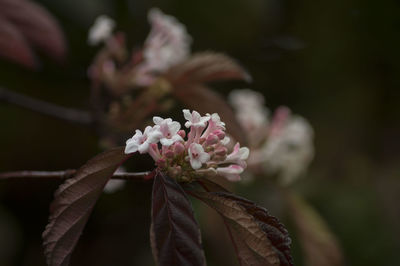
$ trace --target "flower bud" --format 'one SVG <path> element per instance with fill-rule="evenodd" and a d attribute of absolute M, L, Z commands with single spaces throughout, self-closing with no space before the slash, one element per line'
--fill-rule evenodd
<path fill-rule="evenodd" d="M 180 130 L 176 133 L 183 138 L 185 138 L 186 134 L 187 133 L 183 130 Z"/>
<path fill-rule="evenodd" d="M 225 156 L 227 153 L 227 148 L 222 146 L 215 150 L 215 154 L 219 156 Z"/>
<path fill-rule="evenodd" d="M 169 149 L 165 151 L 164 154 L 167 158 L 172 158 L 176 155 L 175 154 L 172 150 Z"/>
<path fill-rule="evenodd" d="M 161 168 L 164 168 L 166 166 L 166 162 L 164 158 L 163 160 L 162 158 L 158 160 L 157 159 L 156 165 Z"/>
<path fill-rule="evenodd" d="M 174 151 L 175 155 L 178 155 L 184 152 L 185 148 L 183 144 L 180 142 L 176 142 L 174 145 Z"/>
<path fill-rule="evenodd" d="M 225 132 L 221 130 L 217 130 L 212 133 L 213 134 L 215 135 L 221 140 L 225 138 Z"/>
<path fill-rule="evenodd" d="M 220 138 L 216 135 L 212 133 L 209 135 L 208 135 L 205 142 L 206 146 L 210 146 L 215 144 L 218 143 L 219 139 Z"/>

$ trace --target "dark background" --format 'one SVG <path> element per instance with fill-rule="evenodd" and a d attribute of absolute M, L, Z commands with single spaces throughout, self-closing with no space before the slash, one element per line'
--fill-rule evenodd
<path fill-rule="evenodd" d="M 252 74 L 254 81 L 251 85 L 239 84 L 263 92 L 270 109 L 286 105 L 309 120 L 315 131 L 316 156 L 307 176 L 295 183 L 294 187 L 304 195 L 326 220 L 342 245 L 348 265 L 399 265 L 400 235 L 400 118 L 399 90 L 400 82 L 400 3 L 396 1 L 345 0 L 333 1 L 221 0 L 115 1 L 37 0 L 58 19 L 65 34 L 69 49 L 67 62 L 61 66 L 40 55 L 41 67 L 39 71 L 30 71 L 0 59 L 0 85 L 14 91 L 62 105 L 88 109 L 89 83 L 86 72 L 97 49 L 87 45 L 87 32 L 97 15 L 107 14 L 116 20 L 118 29 L 125 32 L 132 47 L 141 45 L 149 30 L 146 14 L 148 9 L 155 6 L 167 13 L 176 16 L 187 28 L 194 40 L 192 51 L 212 50 L 226 53 L 235 58 Z M 0 103 L 0 170 L 56 170 L 78 167 L 99 151 L 96 134 L 87 128 L 46 117 L 5 103 Z M 73 257 L 72 265 L 153 265 L 148 237 L 151 183 L 132 182 L 121 192 L 101 197 Z M 41 244 L 41 234 L 47 222 L 48 206 L 59 181 L 45 181 L 15 180 L 0 182 L 0 265 L 45 265 Z M 302 265 L 298 247 L 294 245 L 295 265 Z M 219 252 L 208 252 L 205 248 L 211 266 Z M 235 87 L 220 84 L 220 92 L 224 94 Z M 222 247 L 219 256 L 228 256 Z M 252 198 L 250 191 L 246 196 Z"/>

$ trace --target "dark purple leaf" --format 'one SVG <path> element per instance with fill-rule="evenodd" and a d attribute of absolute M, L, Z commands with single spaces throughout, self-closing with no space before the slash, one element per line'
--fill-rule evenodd
<path fill-rule="evenodd" d="M 186 61 L 171 68 L 169 72 L 166 75 L 167 79 L 172 83 L 174 88 L 187 84 L 200 83 L 204 83 L 213 81 L 230 80 L 240 80 L 251 81 L 250 75 L 233 59 L 221 53 L 207 52 L 201 52 L 193 55 Z"/>
<path fill-rule="evenodd" d="M 124 153 L 124 147 L 119 147 L 105 152 L 96 156 L 81 167 L 73 177 L 65 181 L 55 193 L 55 198 L 50 207 L 50 215 L 49 222 L 43 234 L 44 245 L 47 262 L 49 266 L 65 266 L 69 265 L 70 256 L 80 236 L 94 206 L 108 181 L 116 170 L 129 156 Z"/>
<path fill-rule="evenodd" d="M 250 201 L 232 194 L 224 192 L 200 192 L 191 190 L 190 194 L 198 198 L 217 211 L 223 218 L 229 232 L 237 253 L 240 264 L 244 266 L 253 265 L 293 265 L 290 253 L 290 239 L 287 231 L 277 218 L 272 216 L 263 208 L 258 206 Z"/>
<path fill-rule="evenodd" d="M 34 55 L 28 44 L 24 38 L 15 26 L 0 16 L 0 57 L 2 57 L 29 68 L 34 68 L 36 64 Z"/>
<path fill-rule="evenodd" d="M 243 130 L 240 125 L 236 120 L 234 112 L 224 99 L 217 93 L 213 91 L 207 87 L 199 84 L 192 84 L 175 90 L 174 89 L 172 93 L 189 108 L 193 109 L 202 113 L 218 113 L 220 116 L 222 121 L 226 122 L 227 133 L 231 135 L 239 142 L 244 146 L 247 142 L 246 137 Z"/>
<path fill-rule="evenodd" d="M 152 216 L 151 237 L 152 249 L 158 265 L 163 266 L 181 266 L 186 265 L 201 266 L 205 265 L 205 258 L 201 243 L 201 237 L 198 225 L 193 215 L 193 211 L 190 203 L 185 193 L 179 184 L 173 179 L 158 171 L 154 179 L 152 202 Z"/>
<path fill-rule="evenodd" d="M 66 46 L 63 34 L 56 20 L 49 12 L 39 5 L 31 1 L 25 0 L 0 0 L 0 17 L 2 17 L 17 28 L 20 33 L 28 43 L 55 59 L 60 61 L 64 60 L 66 52 Z"/>

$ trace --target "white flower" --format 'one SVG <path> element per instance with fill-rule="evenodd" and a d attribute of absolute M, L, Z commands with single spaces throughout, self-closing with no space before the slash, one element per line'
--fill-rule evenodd
<path fill-rule="evenodd" d="M 152 70 L 162 72 L 166 70 L 171 66 L 181 62 L 187 58 L 190 53 L 191 38 L 188 34 L 185 26 L 172 16 L 166 15 L 156 8 L 154 8 L 149 11 L 148 16 L 149 21 L 152 27 L 151 31 L 145 42 L 144 55 L 147 64 L 151 66 Z"/>
<path fill-rule="evenodd" d="M 279 172 L 281 182 L 284 184 L 292 183 L 301 174 L 306 170 L 312 159 L 314 154 L 313 137 L 313 130 L 310 124 L 303 118 L 299 116 L 292 116 L 280 130 L 279 134 L 271 136 L 262 148 L 262 156 L 264 163 L 264 169 L 272 173 Z"/>
<path fill-rule="evenodd" d="M 183 141 L 182 137 L 178 134 L 179 129 L 180 130 L 181 126 L 179 122 L 174 121 L 173 122 L 171 118 L 164 119 L 160 117 L 155 116 L 154 118 L 153 116 L 153 121 L 158 127 L 159 125 L 159 132 L 160 132 L 162 136 L 160 139 L 161 144 L 164 146 L 169 146 L 178 141 Z"/>
<path fill-rule="evenodd" d="M 244 168 L 238 165 L 233 164 L 226 167 L 218 167 L 216 170 L 218 175 L 220 175 L 224 177 L 228 180 L 233 182 L 238 181 L 242 180 L 241 179 L 240 174 L 243 172 Z"/>
<path fill-rule="evenodd" d="M 125 153 L 127 154 L 136 152 L 137 151 L 142 154 L 148 152 L 150 143 L 157 143 L 161 136 L 162 136 L 157 126 L 153 128 L 149 126 L 148 125 L 145 129 L 145 130 L 143 134 L 140 130 L 136 130 L 136 132 L 134 136 L 126 141 Z"/>
<path fill-rule="evenodd" d="M 111 36 L 112 32 L 115 27 L 115 21 L 105 15 L 100 15 L 102 16 L 97 17 L 92 27 L 90 28 L 88 36 L 88 43 L 91 45 L 95 45 L 101 42 L 106 40 Z"/>
<path fill-rule="evenodd" d="M 207 162 L 210 158 L 210 155 L 204 151 L 203 147 L 200 144 L 196 143 L 192 143 L 189 147 L 188 154 L 189 152 L 190 163 L 193 169 L 196 170 L 200 168 L 201 168 L 202 164 Z"/>
<path fill-rule="evenodd" d="M 236 116 L 239 122 L 247 131 L 251 132 L 260 128 L 267 125 L 268 123 L 269 110 L 264 106 L 264 99 L 263 95 L 255 91 L 248 89 L 244 89 L 240 90 L 234 90 L 229 94 L 228 99 L 230 103 L 234 108 L 236 112 Z"/>
<path fill-rule="evenodd" d="M 202 117 L 197 111 L 193 111 L 191 114 L 190 111 L 188 109 L 184 109 L 183 112 L 184 116 L 187 121 L 185 124 L 186 127 L 189 128 L 193 126 L 195 128 L 199 128 L 199 127 L 203 128 L 206 127 L 206 123 L 209 119 L 210 121 L 210 116 L 206 116 Z"/>

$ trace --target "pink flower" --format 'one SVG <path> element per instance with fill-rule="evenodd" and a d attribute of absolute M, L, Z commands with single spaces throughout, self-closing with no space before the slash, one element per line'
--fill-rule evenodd
<path fill-rule="evenodd" d="M 158 142 L 159 138 L 162 136 L 157 127 L 152 128 L 151 126 L 147 126 L 143 134 L 140 130 L 136 130 L 136 132 L 134 136 L 126 141 L 125 153 L 127 154 L 136 152 L 137 151 L 142 154 L 148 152 L 150 144 Z"/>
<path fill-rule="evenodd" d="M 234 150 L 227 156 L 224 162 L 227 163 L 232 163 L 237 164 L 243 167 L 246 167 L 246 163 L 245 160 L 247 160 L 249 156 L 249 150 L 247 147 L 243 147 L 241 148 L 239 143 L 236 143 L 235 147 L 234 145 Z"/>
<path fill-rule="evenodd" d="M 218 167 L 216 170 L 218 175 L 220 175 L 224 177 L 228 180 L 233 182 L 240 181 L 241 179 L 240 174 L 243 172 L 244 168 L 238 165 L 233 164 L 227 167 Z"/>
<path fill-rule="evenodd" d="M 202 164 L 207 162 L 210 158 L 210 155 L 204 151 L 203 147 L 199 144 L 195 143 L 192 143 L 189 148 L 188 150 L 190 161 L 190 163 L 193 169 L 196 170 L 202 167 Z"/>
<path fill-rule="evenodd" d="M 164 119 L 156 116 L 157 117 L 153 117 L 153 121 L 158 127 L 159 125 L 159 131 L 161 135 L 160 141 L 163 146 L 169 146 L 178 141 L 183 141 L 183 139 L 178 133 L 181 127 L 180 123 L 172 120 L 171 118 Z"/>

